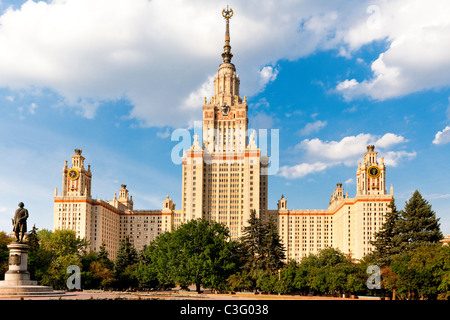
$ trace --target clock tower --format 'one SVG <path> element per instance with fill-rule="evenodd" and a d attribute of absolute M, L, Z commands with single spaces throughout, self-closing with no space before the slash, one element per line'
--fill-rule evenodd
<path fill-rule="evenodd" d="M 382 156 L 379 164 L 377 158 L 377 153 L 374 145 L 368 145 L 367 148 L 367 152 L 364 154 L 362 163 L 359 161 L 357 172 L 357 195 L 386 195 L 385 177 L 386 173 L 386 169 L 384 163 L 384 159 Z"/>
<path fill-rule="evenodd" d="M 68 196 L 77 197 L 82 196 L 91 197 L 91 181 L 92 175 L 89 164 L 87 171 L 84 166 L 84 162 L 85 158 L 81 155 L 83 150 L 79 149 L 75 149 L 75 155 L 72 155 L 72 164 L 70 168 L 68 166 L 66 160 L 63 170 L 63 185 L 62 196 Z"/>

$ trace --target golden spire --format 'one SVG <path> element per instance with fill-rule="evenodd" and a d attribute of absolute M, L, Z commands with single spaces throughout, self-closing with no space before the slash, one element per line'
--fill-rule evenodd
<path fill-rule="evenodd" d="M 233 15 L 233 10 L 227 6 L 227 8 L 222 10 L 222 16 L 225 18 L 226 22 L 226 27 L 225 40 L 224 51 L 222 54 L 223 61 L 226 63 L 230 63 L 233 56 L 231 52 L 230 40 L 229 27 L 229 20 Z"/>

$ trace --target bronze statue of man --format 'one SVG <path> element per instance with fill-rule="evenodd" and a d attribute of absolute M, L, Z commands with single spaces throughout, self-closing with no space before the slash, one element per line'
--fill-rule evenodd
<path fill-rule="evenodd" d="M 17 240 L 17 242 L 22 242 L 23 240 L 24 235 L 27 231 L 27 225 L 26 221 L 29 215 L 28 210 L 24 208 L 24 206 L 23 202 L 18 203 L 19 208 L 15 212 L 14 218 L 13 221 L 13 230 L 16 236 Z"/>

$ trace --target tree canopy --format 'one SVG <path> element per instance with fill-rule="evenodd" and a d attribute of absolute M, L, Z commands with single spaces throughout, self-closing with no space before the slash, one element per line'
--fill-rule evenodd
<path fill-rule="evenodd" d="M 240 240 L 241 255 L 241 259 L 243 262 L 243 270 L 251 273 L 256 270 L 263 269 L 271 272 L 275 272 L 284 266 L 285 254 L 285 250 L 280 240 L 275 222 L 271 219 L 266 223 L 256 216 L 256 211 L 252 210 L 248 221 L 248 225 L 243 228 L 243 235 Z"/>
<path fill-rule="evenodd" d="M 417 189 L 406 203 L 404 209 L 400 214 L 400 218 L 398 221 L 398 228 L 397 232 L 400 238 L 401 244 L 404 249 L 412 248 L 425 243 L 435 243 L 441 240 L 443 236 L 440 230 L 439 218 L 436 218 L 436 213 L 432 210 L 432 206 L 421 195 Z"/>
<path fill-rule="evenodd" d="M 235 254 L 235 243 L 229 240 L 229 232 L 225 226 L 216 222 L 203 219 L 196 219 L 180 226 L 175 232 L 161 234 L 144 252 L 145 262 L 141 264 L 139 270 L 143 272 L 143 276 L 138 276 L 142 282 L 148 282 L 153 277 L 166 286 L 177 284 L 186 287 L 191 284 L 195 284 L 197 292 L 201 290 L 201 285 L 214 289 L 220 289 L 226 278 L 235 271 L 236 264 L 233 258 Z"/>

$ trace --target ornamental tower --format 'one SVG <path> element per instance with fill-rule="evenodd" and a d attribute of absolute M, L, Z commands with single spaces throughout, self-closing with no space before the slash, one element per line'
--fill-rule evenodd
<path fill-rule="evenodd" d="M 75 149 L 75 154 L 71 156 L 72 160 L 70 169 L 66 159 L 63 170 L 63 182 L 60 196 L 55 188 L 54 203 L 54 229 L 67 229 L 74 230 L 79 237 L 85 237 L 90 240 L 91 228 L 91 215 L 92 209 L 91 186 L 92 173 L 89 164 L 87 171 L 84 166 L 85 159 L 82 155 L 82 149 Z"/>
<path fill-rule="evenodd" d="M 363 157 L 363 161 L 358 163 L 357 176 L 357 195 L 386 195 L 386 188 L 385 184 L 386 174 L 386 169 L 384 164 L 384 160 L 383 156 L 378 164 L 377 155 L 378 152 L 374 151 L 375 146 L 369 145 L 366 152 Z"/>
<path fill-rule="evenodd" d="M 87 171 L 84 166 L 84 162 L 85 158 L 81 155 L 83 150 L 79 149 L 75 149 L 75 155 L 72 155 L 72 163 L 71 168 L 68 168 L 67 161 L 65 163 L 63 170 L 63 185 L 62 196 L 70 196 L 74 197 L 79 196 L 84 196 L 91 197 L 91 181 L 92 175 L 89 164 Z"/>
<path fill-rule="evenodd" d="M 257 146 L 255 132 L 248 133 L 247 103 L 246 98 L 242 99 L 239 94 L 240 81 L 235 66 L 231 61 L 232 57 L 230 41 L 230 27 L 229 22 L 233 14 L 233 10 L 228 8 L 222 11 L 226 26 L 225 31 L 225 43 L 222 55 L 222 62 L 214 79 L 214 94 L 208 103 L 207 97 L 203 106 L 203 136 L 201 140 L 196 135 L 190 149 L 185 151 L 182 159 L 183 170 L 181 223 L 198 218 L 203 218 L 216 221 L 224 224 L 229 228 L 231 238 L 236 239 L 241 236 L 243 226 L 247 223 L 251 210 L 255 210 L 257 215 L 264 219 L 267 212 L 267 195 L 268 187 L 267 170 L 269 158 L 261 155 L 261 151 Z"/>
<path fill-rule="evenodd" d="M 223 10 L 222 14 L 226 22 L 225 40 L 224 51 L 222 55 L 223 60 L 214 79 L 214 95 L 208 103 L 206 97 L 203 109 L 203 146 L 206 147 L 208 152 L 225 153 L 242 152 L 245 148 L 247 144 L 246 133 L 247 135 L 248 121 L 247 114 L 248 108 L 245 96 L 243 101 L 239 95 L 239 88 L 240 82 L 239 77 L 236 72 L 236 67 L 231 61 L 233 54 L 231 53 L 229 21 L 233 15 L 233 9 Z"/>

